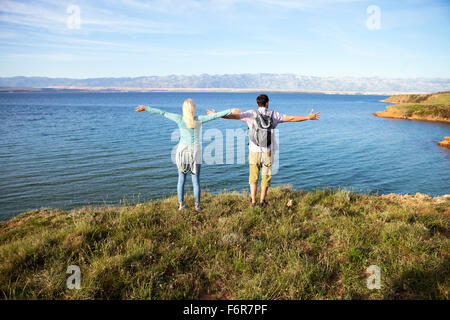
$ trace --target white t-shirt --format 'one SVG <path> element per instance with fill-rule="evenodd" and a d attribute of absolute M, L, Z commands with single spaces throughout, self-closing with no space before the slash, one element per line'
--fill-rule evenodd
<path fill-rule="evenodd" d="M 278 147 L 275 137 L 273 134 L 272 144 L 268 147 L 260 147 L 255 144 L 249 139 L 249 152 L 262 152 L 277 151 Z M 240 114 L 240 119 L 247 122 L 248 127 L 251 127 L 252 122 L 256 117 L 256 110 L 249 110 Z M 273 111 L 272 119 L 273 119 L 273 129 L 280 123 L 284 121 L 286 115 L 280 113 L 275 111 Z M 258 110 L 261 114 L 265 115 L 269 115 L 272 111 L 267 109 L 263 107 L 259 107 Z"/>

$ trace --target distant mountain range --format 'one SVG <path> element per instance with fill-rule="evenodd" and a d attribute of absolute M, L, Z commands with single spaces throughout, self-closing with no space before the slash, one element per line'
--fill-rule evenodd
<path fill-rule="evenodd" d="M 258 74 L 236 74 L 214 75 L 205 74 L 197 75 L 141 76 L 143 77 L 97 78 L 78 79 L 64 78 L 32 77 L 0 77 L 0 87 L 17 88 L 54 88 L 115 89 L 119 90 L 158 89 L 185 89 L 189 88 L 198 89 L 255 89 L 289 91 L 320 92 L 402 92 L 406 93 L 419 92 L 426 92 L 450 91 L 450 79 L 440 78 L 393 79 L 373 77 L 325 77 L 305 76 L 293 74 L 272 74 L 260 73 Z"/>

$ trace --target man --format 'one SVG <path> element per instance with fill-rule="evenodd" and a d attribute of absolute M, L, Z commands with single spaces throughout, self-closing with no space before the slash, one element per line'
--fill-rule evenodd
<path fill-rule="evenodd" d="M 257 97 L 256 101 L 258 106 L 258 110 L 250 110 L 243 113 L 225 116 L 222 118 L 246 121 L 249 129 L 249 180 L 251 195 L 251 202 L 253 207 L 256 203 L 257 184 L 261 170 L 261 186 L 260 205 L 264 206 L 268 203 L 265 200 L 270 184 L 272 175 L 271 168 L 273 160 L 273 154 L 277 149 L 277 144 L 273 135 L 273 131 L 279 123 L 286 122 L 299 122 L 307 120 L 318 120 L 321 112 L 313 113 L 313 109 L 308 116 L 290 116 L 274 111 L 268 110 L 269 104 L 269 99 L 267 95 L 263 94 Z M 206 114 L 215 112 L 213 109 Z"/>

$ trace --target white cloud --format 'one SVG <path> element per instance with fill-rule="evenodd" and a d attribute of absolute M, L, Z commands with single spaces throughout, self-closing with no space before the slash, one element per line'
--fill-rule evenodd
<path fill-rule="evenodd" d="M 167 23 L 157 22 L 146 19 L 131 17 L 112 11 L 84 4 L 80 5 L 81 13 L 81 26 L 80 33 L 93 32 L 115 33 L 162 34 L 191 34 L 195 32 L 187 30 L 185 26 L 178 26 L 177 23 Z M 68 19 L 67 6 L 67 2 L 48 1 L 32 3 L 26 3 L 7 0 L 2 2 L 0 9 L 0 22 L 29 27 L 46 29 L 56 33 L 64 33 L 68 32 L 66 24 Z"/>
<path fill-rule="evenodd" d="M 44 53 L 40 54 L 30 53 L 12 53 L 8 54 L 2 54 L 2 58 L 10 58 L 22 60 L 26 59 L 27 60 L 31 60 L 36 61 L 36 59 L 40 59 L 52 61 L 66 61 L 71 62 L 79 60 L 95 60 L 94 57 L 85 56 L 81 56 L 76 54 L 54 53 Z"/>
<path fill-rule="evenodd" d="M 289 9 L 297 9 L 320 8 L 322 7 L 340 3 L 359 2 L 368 2 L 368 0 L 152 0 L 148 1 L 138 0 L 121 0 L 123 4 L 132 7 L 143 9 L 159 11 L 167 13 L 185 13 L 186 11 L 199 10 L 215 10 L 228 9 L 239 4 L 244 4 L 251 5 L 256 7 L 261 5 Z"/>
<path fill-rule="evenodd" d="M 33 27 L 50 28 L 56 26 L 56 25 L 60 27 L 64 25 L 66 21 L 66 16 L 62 14 L 59 14 L 53 10 L 34 4 L 9 1 L 2 1 L 2 5 L 0 8 L 0 12 L 4 13 L 0 16 L 0 21 L 8 23 L 23 25 Z"/>

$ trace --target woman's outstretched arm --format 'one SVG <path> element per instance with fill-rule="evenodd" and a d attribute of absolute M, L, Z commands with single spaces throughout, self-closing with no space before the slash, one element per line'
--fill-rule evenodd
<path fill-rule="evenodd" d="M 146 111 L 151 112 L 157 114 L 159 114 L 173 121 L 177 122 L 181 116 L 177 114 L 173 113 L 170 113 L 157 108 L 141 105 L 136 108 L 136 111 L 139 111 L 137 112 Z"/>
<path fill-rule="evenodd" d="M 207 110 L 206 113 L 208 115 L 202 115 L 198 117 L 200 121 L 200 117 L 205 118 L 211 117 L 212 118 L 211 120 L 221 117 L 225 118 L 238 117 L 239 119 L 239 115 L 242 113 L 241 109 L 236 108 L 230 109 L 217 113 L 215 110 Z M 228 113 L 226 113 L 224 112 L 228 111 Z"/>
<path fill-rule="evenodd" d="M 197 117 L 198 121 L 202 122 L 202 123 L 210 121 L 228 115 L 232 113 L 232 109 L 228 109 L 214 114 L 204 115 L 200 115 Z"/>

